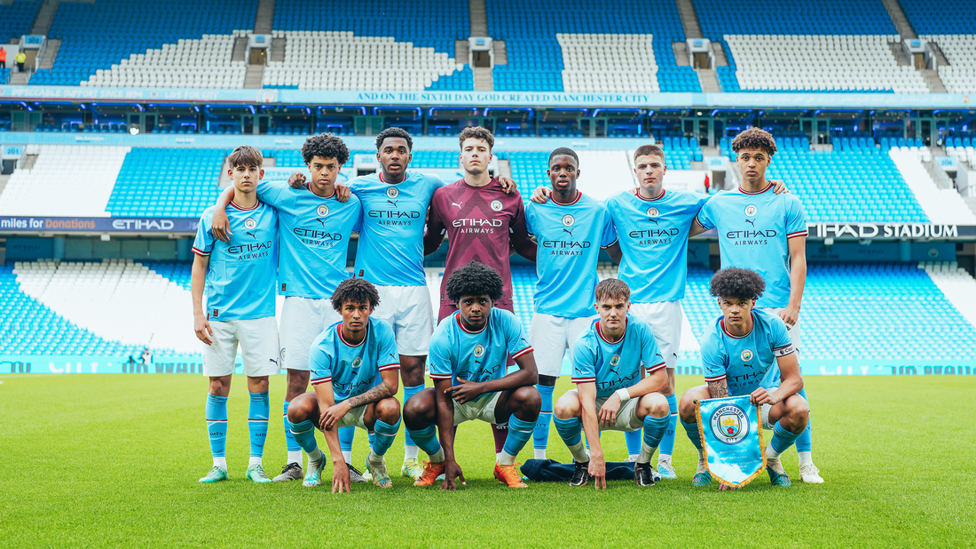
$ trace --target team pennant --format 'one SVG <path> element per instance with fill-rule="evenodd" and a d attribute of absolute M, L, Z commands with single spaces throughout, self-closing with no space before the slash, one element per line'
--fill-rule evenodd
<path fill-rule="evenodd" d="M 749 395 L 734 397 L 729 397 L 696 401 L 696 416 L 707 467 L 711 475 L 724 483 L 733 487 L 743 487 L 764 471 L 766 465 L 762 439 L 762 423 L 759 408 L 750 403 Z"/>

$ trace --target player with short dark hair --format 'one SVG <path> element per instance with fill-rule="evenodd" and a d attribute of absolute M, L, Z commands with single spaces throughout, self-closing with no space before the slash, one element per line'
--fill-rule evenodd
<path fill-rule="evenodd" d="M 435 385 L 418 393 L 404 405 L 404 422 L 413 439 L 431 457 L 415 486 L 431 486 L 440 474 L 446 475 L 441 489 L 455 489 L 457 477 L 464 483 L 463 473 L 454 456 L 454 427 L 464 421 L 479 420 L 494 424 L 508 424 L 507 437 L 504 447 L 497 459 L 494 474 L 495 478 L 512 488 L 526 488 L 516 467 L 515 458 L 530 438 L 541 407 L 540 393 L 533 387 L 538 379 L 533 352 L 517 318 L 510 312 L 494 307 L 493 303 L 501 294 L 503 283 L 500 275 L 488 266 L 474 261 L 455 270 L 446 286 L 448 295 L 460 309 L 438 325 L 431 339 L 430 375 Z M 515 359 L 518 370 L 509 374 L 506 366 L 509 354 Z"/>
<path fill-rule="evenodd" d="M 573 352 L 573 381 L 578 387 L 561 396 L 554 406 L 554 420 L 557 431 L 572 453 L 576 465 L 570 486 L 583 486 L 593 477 L 597 489 L 606 488 L 606 465 L 599 434 L 602 429 L 643 433 L 641 448 L 635 464 L 635 475 L 638 486 L 651 486 L 655 484 L 650 462 L 667 429 L 669 418 L 667 399 L 661 393 L 668 385 L 664 362 L 649 324 L 630 313 L 630 289 L 619 279 L 605 279 L 595 287 L 596 309 L 599 317 L 575 342 Z M 588 456 L 580 435 L 582 429 L 591 448 Z"/>
<path fill-rule="evenodd" d="M 191 292 L 193 300 L 194 328 L 197 337 L 205 344 L 203 374 L 209 377 L 209 392 L 206 405 L 206 417 L 214 468 L 199 481 L 209 483 L 228 480 L 226 457 L 227 403 L 239 344 L 243 357 L 243 366 L 250 395 L 248 418 L 251 451 L 246 478 L 259 483 L 270 482 L 263 469 L 262 460 L 270 410 L 268 395 L 268 376 L 279 372 L 278 334 L 275 319 L 275 275 L 278 251 L 277 239 L 278 217 L 274 209 L 260 201 L 255 190 L 264 174 L 261 151 L 249 146 L 240 146 L 230 154 L 228 174 L 232 180 L 236 200 L 225 207 L 230 225 L 238 235 L 227 243 L 216 241 L 210 224 L 217 208 L 209 207 L 203 213 L 192 248 L 195 255 L 191 278 Z M 207 299 L 205 308 L 203 301 L 204 292 Z"/>
<path fill-rule="evenodd" d="M 350 233 L 360 231 L 362 220 L 362 208 L 357 197 L 344 202 L 337 201 L 336 186 L 342 167 L 349 159 L 349 151 L 342 139 L 332 134 L 320 134 L 307 138 L 300 151 L 311 176 L 304 188 L 294 189 L 285 181 L 260 183 L 257 188 L 258 197 L 277 211 L 279 218 L 279 241 L 281 256 L 278 268 L 278 293 L 285 296 L 280 321 L 280 365 L 287 373 L 287 382 L 282 414 L 288 455 L 282 473 L 275 477 L 275 481 L 300 480 L 303 476 L 301 449 L 292 436 L 288 423 L 288 410 L 291 400 L 307 391 L 309 380 L 309 349 L 312 341 L 326 328 L 342 319 L 329 300 L 338 284 L 348 277 L 346 267 Z M 364 482 L 368 479 L 352 465 L 351 442 L 343 451 L 354 482 Z M 225 239 L 226 215 L 215 215 L 213 221 L 214 234 L 220 239 Z M 217 208 L 235 197 L 232 189 L 218 197 Z M 353 427 L 342 430 L 344 438 L 351 439 Z"/>
<path fill-rule="evenodd" d="M 696 226 L 703 230 L 717 228 L 722 268 L 739 267 L 755 271 L 764 279 L 767 289 L 757 303 L 758 307 L 779 316 L 785 322 L 798 355 L 801 348 L 801 333 L 800 311 L 807 268 L 805 252 L 807 232 L 805 213 L 799 199 L 791 194 L 774 194 L 772 183 L 766 180 L 766 172 L 777 149 L 773 136 L 760 128 L 748 128 L 733 139 L 732 146 L 743 180 L 737 190 L 716 195 L 703 206 L 696 218 Z M 807 483 L 823 483 L 812 457 L 812 434 L 808 424 L 807 430 L 796 443 L 800 465 L 800 479 Z"/>
<path fill-rule="evenodd" d="M 679 407 L 681 421 L 690 439 L 699 452 L 699 466 L 692 485 L 705 486 L 713 481 L 706 467 L 695 409 L 695 401 L 730 396 L 750 395 L 750 401 L 760 408 L 764 428 L 774 431 L 772 438 L 765 450 L 767 471 L 774 486 L 790 486 L 790 480 L 780 461 L 781 453 L 789 448 L 805 430 L 809 417 L 807 401 L 800 393 L 803 383 L 794 346 L 783 320 L 775 314 L 756 308 L 756 304 L 764 292 L 766 284 L 760 275 L 750 270 L 731 267 L 721 270 L 711 280 L 710 293 L 716 297 L 723 314 L 708 326 L 702 345 L 702 363 L 706 384 L 684 391 Z"/>
<path fill-rule="evenodd" d="M 312 344 L 310 351 L 311 382 L 313 390 L 293 399 L 287 413 L 294 438 L 308 454 L 309 462 L 303 485 L 312 487 L 320 484 L 325 457 L 315 442 L 314 429 L 319 428 L 325 436 L 333 463 L 333 492 L 349 492 L 350 476 L 339 442 L 338 427 L 357 427 L 375 432 L 367 460 L 374 485 L 383 488 L 392 487 L 392 481 L 387 471 L 384 457 L 394 440 L 400 425 L 400 405 L 394 396 L 398 389 L 398 355 L 393 330 L 385 321 L 371 317 L 371 313 L 380 302 L 379 294 L 373 284 L 361 279 L 345 279 L 337 286 L 330 300 L 343 319 L 323 331 Z"/>

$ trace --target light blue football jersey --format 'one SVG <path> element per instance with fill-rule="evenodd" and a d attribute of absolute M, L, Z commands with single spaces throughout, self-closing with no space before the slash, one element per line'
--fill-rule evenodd
<path fill-rule="evenodd" d="M 365 279 L 376 285 L 391 286 L 425 286 L 426 280 L 423 265 L 423 239 L 427 212 L 433 192 L 445 184 L 439 177 L 408 170 L 406 179 L 398 184 L 389 184 L 382 181 L 382 172 L 355 178 L 350 183 L 350 190 L 362 201 L 363 219 L 357 253 L 354 276 Z"/>
<path fill-rule="evenodd" d="M 776 359 L 794 353 L 794 348 L 785 324 L 777 315 L 758 309 L 752 309 L 753 329 L 748 335 L 741 337 L 732 336 L 725 328 L 724 317 L 720 317 L 709 325 L 701 349 L 703 369 L 706 383 L 726 379 L 730 396 L 748 395 L 758 388 L 774 389 L 780 386 L 780 371 Z"/>
<path fill-rule="evenodd" d="M 276 211 L 271 207 L 259 201 L 252 209 L 244 210 L 232 203 L 225 208 L 232 234 L 229 244 L 215 239 L 211 229 L 214 206 L 207 208 L 202 215 L 192 249 L 196 254 L 210 257 L 205 284 L 206 306 L 208 319 L 218 321 L 243 320 L 275 316 L 275 283 L 278 255 L 278 219 Z"/>
<path fill-rule="evenodd" d="M 708 199 L 707 195 L 694 192 L 665 190 L 664 194 L 656 199 L 645 199 L 629 191 L 622 192 L 608 199 L 607 206 L 615 225 L 622 254 L 618 277 L 629 286 L 633 303 L 652 303 L 679 300 L 684 297 L 687 275 L 687 258 L 689 233 L 695 217 Z"/>
<path fill-rule="evenodd" d="M 345 203 L 340 202 L 334 197 L 322 198 L 312 193 L 309 188 L 293 189 L 285 182 L 268 182 L 258 184 L 257 192 L 260 199 L 278 211 L 280 256 L 278 270 L 278 291 L 281 295 L 317 299 L 329 298 L 339 283 L 350 275 L 346 271 L 347 256 L 350 234 L 361 229 L 362 211 L 359 199 L 354 195 Z"/>
<path fill-rule="evenodd" d="M 652 329 L 645 321 L 628 313 L 626 330 L 623 338 L 615 343 L 611 343 L 603 336 L 598 318 L 592 322 L 589 329 L 580 335 L 573 347 L 573 367 L 572 382 L 577 384 L 596 382 L 597 398 L 607 398 L 617 390 L 633 386 L 642 379 L 641 371 L 642 365 L 646 365 L 645 370 L 648 374 L 665 368 L 665 362 L 656 342 Z"/>
<path fill-rule="evenodd" d="M 470 332 L 461 324 L 460 311 L 448 316 L 439 323 L 430 340 L 430 376 L 432 380 L 450 379 L 453 386 L 458 384 L 458 378 L 479 383 L 501 378 L 506 375 L 508 355 L 517 358 L 533 350 L 516 315 L 493 306 L 486 326 L 479 332 Z M 486 394 L 477 400 L 490 395 Z"/>
<path fill-rule="evenodd" d="M 538 245 L 536 264 L 538 278 L 534 300 L 535 312 L 567 318 L 589 317 L 594 315 L 594 288 L 598 282 L 597 267 L 601 247 L 605 248 L 613 244 L 617 239 L 616 231 L 609 212 L 602 203 L 580 192 L 572 204 L 561 204 L 551 199 L 543 204 L 529 202 L 526 211 L 526 222 L 529 233 L 536 237 Z"/>
<path fill-rule="evenodd" d="M 357 345 L 348 344 L 343 338 L 341 333 L 342 323 L 338 322 L 327 328 L 314 340 L 310 347 L 309 356 L 310 377 L 312 386 L 328 382 L 332 383 L 335 402 L 339 403 L 351 397 L 362 394 L 382 382 L 380 371 L 400 369 L 399 359 L 394 332 L 391 326 L 383 320 L 370 317 L 368 321 L 366 338 Z"/>
<path fill-rule="evenodd" d="M 788 305 L 790 293 L 790 263 L 788 239 L 807 236 L 806 217 L 800 201 L 795 195 L 786 193 L 778 195 L 773 192 L 773 185 L 769 184 L 765 190 L 757 193 L 749 193 L 739 189 L 713 196 L 702 208 L 697 217 L 700 224 L 707 229 L 717 228 L 722 268 L 737 267 L 755 271 L 763 277 L 767 288 L 755 306 L 761 308 L 782 308 Z"/>

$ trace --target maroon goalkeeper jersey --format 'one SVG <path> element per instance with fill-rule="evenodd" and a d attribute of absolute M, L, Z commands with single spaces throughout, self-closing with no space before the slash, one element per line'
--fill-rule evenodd
<path fill-rule="evenodd" d="M 530 240 L 526 226 L 522 197 L 518 190 L 506 195 L 496 178 L 484 187 L 470 187 L 463 179 L 438 189 L 433 193 L 425 238 L 425 255 L 437 250 L 446 232 L 449 243 L 444 276 L 441 283 L 439 320 L 457 310 L 456 305 L 445 296 L 446 282 L 455 269 L 475 260 L 479 261 L 499 272 L 504 284 L 503 295 L 494 305 L 513 312 L 512 289 L 509 255 L 510 243 L 520 255 L 535 260 L 535 243 Z"/>

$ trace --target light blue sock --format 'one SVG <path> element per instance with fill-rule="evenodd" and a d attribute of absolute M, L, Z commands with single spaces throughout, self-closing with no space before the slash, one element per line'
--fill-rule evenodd
<path fill-rule="evenodd" d="M 637 431 L 624 432 L 625 440 L 629 457 L 631 456 L 639 454 L 641 447 L 641 430 L 635 430 Z"/>
<path fill-rule="evenodd" d="M 404 397 L 403 407 L 405 407 L 406 403 L 411 397 L 424 389 L 426 385 L 423 384 L 409 387 L 404 386 Z M 417 446 L 423 449 L 416 441 L 412 439 L 411 431 L 406 429 L 405 430 L 405 446 Z"/>
<path fill-rule="evenodd" d="M 580 418 L 561 419 L 555 416 L 553 419 L 557 432 L 568 447 L 575 446 L 581 442 L 581 438 L 582 423 Z"/>
<path fill-rule="evenodd" d="M 684 421 L 680 421 L 685 430 L 688 436 L 692 443 L 699 452 L 703 451 L 702 450 L 702 444 L 697 422 L 693 423 L 685 423 Z"/>
<path fill-rule="evenodd" d="M 808 418 L 808 422 L 804 431 L 796 441 L 796 448 L 798 452 L 812 452 L 812 428 L 810 418 Z M 809 405 L 809 400 L 806 395 L 805 388 L 799 391 L 799 394 L 805 398 Z"/>
<path fill-rule="evenodd" d="M 205 411 L 211 450 L 213 458 L 225 457 L 226 438 L 227 428 L 227 397 L 222 397 L 208 394 Z"/>
<path fill-rule="evenodd" d="M 248 416 L 248 420 L 250 440 L 250 456 L 256 458 L 262 458 L 268 427 L 270 411 L 269 395 L 267 391 L 260 393 L 250 393 L 250 400 Z"/>
<path fill-rule="evenodd" d="M 315 437 L 315 426 L 311 421 L 307 420 L 291 425 L 293 437 L 302 449 L 311 456 L 317 449 L 317 445 Z"/>
<path fill-rule="evenodd" d="M 678 418 L 678 409 L 676 395 L 673 394 L 667 397 L 670 412 L 668 426 L 659 447 L 660 454 L 669 456 L 672 455 L 674 445 L 676 426 Z"/>
<path fill-rule="evenodd" d="M 547 447 L 553 407 L 553 398 L 554 386 L 536 385 L 535 387 L 539 391 L 542 402 L 540 414 L 533 430 L 533 447 L 537 450 L 545 450 Z M 511 422 L 509 427 L 511 430 Z"/>
<path fill-rule="evenodd" d="M 294 438 L 291 431 L 291 424 L 288 418 L 289 401 L 283 401 L 283 421 L 286 440 L 286 448 L 288 452 L 297 452 L 301 451 L 301 448 Z"/>
<path fill-rule="evenodd" d="M 670 421 L 670 416 L 658 418 L 648 415 L 643 419 L 643 427 L 642 448 L 638 460 L 639 463 L 648 463 L 653 456 L 664 436 Z"/>
<path fill-rule="evenodd" d="M 378 456 L 383 456 L 392 445 L 402 421 L 398 418 L 397 422 L 393 425 L 386 423 L 381 420 L 377 419 L 374 426 L 374 433 L 372 437 L 371 446 L 372 452 Z"/>
<path fill-rule="evenodd" d="M 803 432 L 796 434 L 792 433 L 781 427 L 780 422 L 777 422 L 774 427 L 774 434 L 770 442 L 770 444 L 776 453 L 780 454 L 793 445 Z"/>
<path fill-rule="evenodd" d="M 355 433 L 355 427 L 350 426 L 348 427 L 343 427 L 338 429 L 338 433 L 341 452 L 351 452 Z"/>
<path fill-rule="evenodd" d="M 502 452 L 512 457 L 512 463 L 514 463 L 514 459 L 532 436 L 537 423 L 529 421 L 525 421 L 517 418 L 514 414 L 510 416 L 508 424 L 509 425 L 507 438 Z M 502 463 L 502 458 L 498 461 L 503 465 L 511 465 L 511 463 Z"/>
<path fill-rule="evenodd" d="M 433 456 L 440 452 L 442 448 L 436 436 L 435 424 L 432 424 L 421 430 L 411 430 L 407 429 L 414 443 L 429 456 Z"/>

